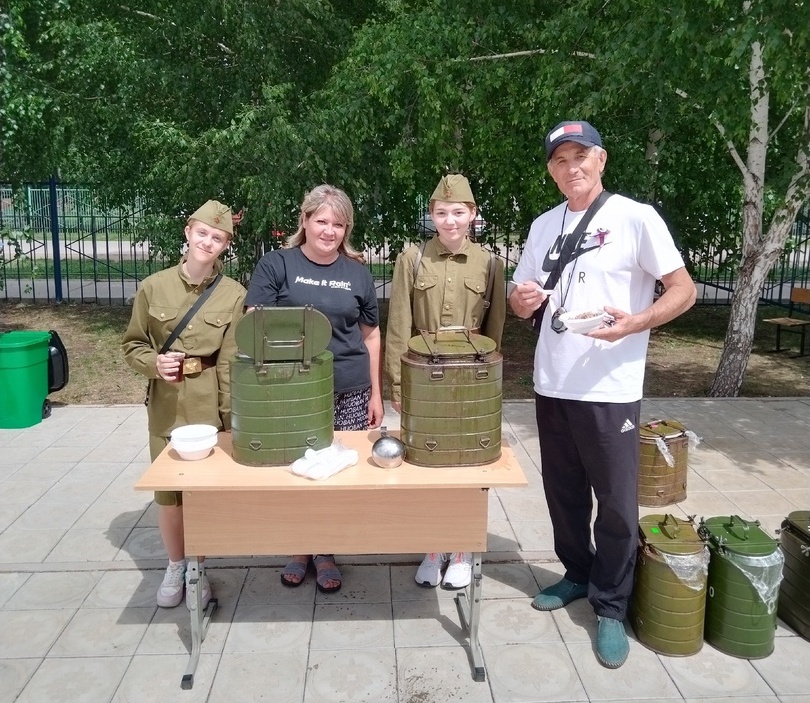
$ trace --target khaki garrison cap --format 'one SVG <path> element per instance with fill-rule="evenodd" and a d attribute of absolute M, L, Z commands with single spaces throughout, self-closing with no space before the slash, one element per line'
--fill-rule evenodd
<path fill-rule="evenodd" d="M 209 200 L 195 211 L 189 218 L 202 222 L 210 226 L 224 231 L 233 236 L 233 222 L 231 209 L 227 206 L 215 200 Z"/>
<path fill-rule="evenodd" d="M 430 198 L 431 201 L 458 202 L 475 204 L 475 200 L 470 187 L 469 181 L 463 175 L 457 174 L 451 174 L 441 178 L 439 183 Z"/>

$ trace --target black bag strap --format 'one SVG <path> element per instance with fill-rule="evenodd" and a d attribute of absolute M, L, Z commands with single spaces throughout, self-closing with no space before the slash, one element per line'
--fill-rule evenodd
<path fill-rule="evenodd" d="M 586 229 L 594 215 L 611 196 L 610 192 L 603 190 L 591 204 L 573 231 L 565 240 L 556 263 L 543 286 L 544 289 L 553 289 L 558 282 L 566 265 L 570 262 L 575 251 L 584 239 Z M 539 334 L 542 318 L 548 305 L 548 298 L 537 308 L 529 319 L 529 323 L 534 332 Z"/>
<path fill-rule="evenodd" d="M 545 289 L 553 289 L 559 280 L 565 267 L 571 260 L 574 252 L 581 243 L 585 230 L 596 213 L 613 194 L 604 189 L 591 204 L 571 234 L 566 238 L 555 266 L 552 270 L 543 287 Z"/>
<path fill-rule="evenodd" d="M 210 296 L 215 288 L 223 277 L 220 272 L 206 288 L 187 312 L 171 333 L 160 349 L 159 354 L 165 354 L 170 348 L 173 343 L 179 336 L 196 313 Z"/>

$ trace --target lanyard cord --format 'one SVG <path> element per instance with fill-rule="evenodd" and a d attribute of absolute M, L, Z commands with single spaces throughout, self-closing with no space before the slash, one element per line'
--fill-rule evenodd
<path fill-rule="evenodd" d="M 576 270 L 578 258 L 574 249 L 572 249 L 574 264 L 571 274 L 568 279 L 568 283 L 563 294 L 563 272 L 561 272 L 559 281 L 561 298 L 560 307 L 564 309 L 565 304 Z M 560 233 L 561 249 L 563 242 L 563 237 L 565 226 L 565 221 L 568 210 L 567 203 L 566 202 L 561 224 Z M 573 232 L 572 232 L 567 236 L 573 236 Z M 575 247 L 578 248 L 578 247 L 575 243 Z"/>

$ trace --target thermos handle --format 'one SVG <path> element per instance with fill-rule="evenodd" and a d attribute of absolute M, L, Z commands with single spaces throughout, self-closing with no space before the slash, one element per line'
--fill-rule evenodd
<path fill-rule="evenodd" d="M 485 355 L 485 350 L 478 348 L 472 340 L 469 329 L 462 325 L 454 325 L 441 327 L 433 333 L 433 343 L 437 342 L 439 334 L 461 333 L 465 335 L 467 342 L 472 348 L 479 359 L 482 359 Z M 420 330 L 420 334 L 425 342 L 426 346 L 432 357 L 438 358 L 438 355 L 431 343 L 427 334 L 424 330 Z"/>
<path fill-rule="evenodd" d="M 739 522 L 743 529 L 742 539 L 748 539 L 749 523 L 738 515 L 732 514 L 730 517 L 729 528 L 733 528 L 735 519 Z"/>
<path fill-rule="evenodd" d="M 675 518 L 672 514 L 666 513 L 664 519 L 660 524 L 662 531 L 666 532 L 667 526 L 671 527 L 673 531 L 673 536 L 676 537 L 679 535 L 680 526 Z"/>

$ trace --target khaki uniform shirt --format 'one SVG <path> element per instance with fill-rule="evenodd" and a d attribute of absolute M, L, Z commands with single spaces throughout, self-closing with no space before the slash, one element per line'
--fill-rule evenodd
<path fill-rule="evenodd" d="M 125 360 L 135 370 L 149 379 L 148 421 L 150 435 L 168 436 L 175 427 L 196 423 L 209 424 L 230 430 L 230 360 L 236 354 L 235 326 L 242 314 L 246 292 L 243 286 L 229 277 L 223 277 L 208 299 L 189 322 L 171 346 L 171 350 L 185 352 L 188 357 L 207 357 L 217 354 L 216 365 L 195 374 L 186 374 L 180 383 L 167 382 L 159 376 L 156 366 L 158 352 L 175 327 L 222 267 L 222 262 L 216 261 L 213 275 L 196 286 L 190 282 L 182 271 L 182 264 L 146 277 L 136 295 L 130 322 L 122 341 Z"/>
<path fill-rule="evenodd" d="M 435 331 L 442 327 L 463 325 L 469 329 L 480 329 L 484 312 L 490 252 L 467 238 L 458 253 L 453 254 L 435 236 L 426 243 L 414 284 L 414 268 L 420 247 L 415 245 L 398 255 L 394 270 L 385 342 L 385 370 L 392 387 L 392 400 L 400 402 L 401 356 L 406 352 L 409 339 L 420 330 Z M 480 333 L 494 340 L 499 350 L 506 316 L 506 303 L 503 261 L 496 257 L 493 268 L 493 281 L 491 303 L 485 324 Z"/>

